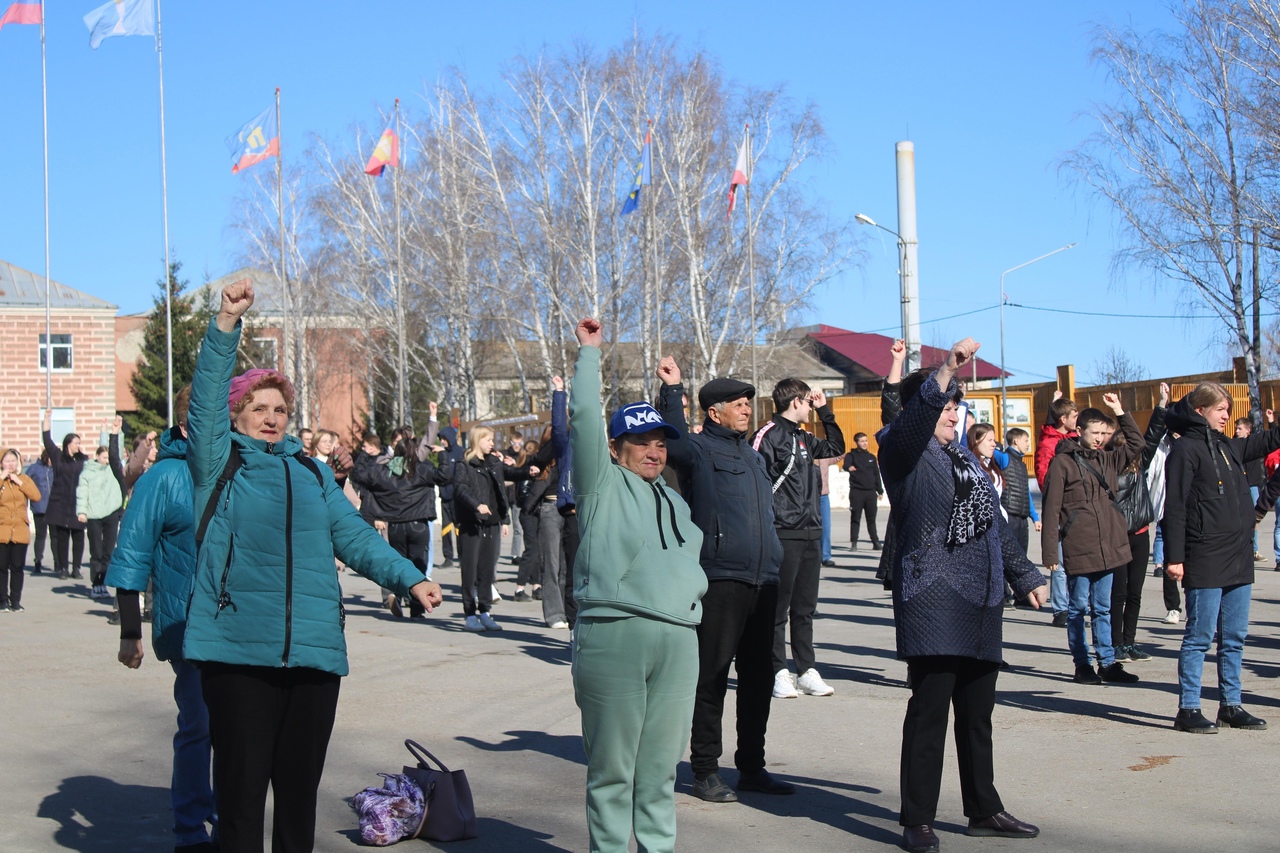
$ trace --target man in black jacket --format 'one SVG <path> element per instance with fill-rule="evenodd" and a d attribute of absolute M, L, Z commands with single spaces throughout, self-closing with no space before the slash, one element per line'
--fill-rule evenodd
<path fill-rule="evenodd" d="M 759 429 L 750 442 L 764 460 L 773 493 L 775 525 L 783 547 L 773 645 L 774 698 L 793 698 L 802 693 L 827 697 L 835 692 L 817 672 L 813 643 L 813 615 L 816 608 L 821 567 L 821 478 L 814 459 L 843 457 L 845 450 L 844 438 L 823 393 L 792 377 L 777 382 L 772 393 L 775 409 L 774 418 Z M 825 440 L 802 429 L 800 424 L 808 421 L 815 409 L 826 431 Z M 791 646 L 798 678 L 787 669 L 786 636 L 788 621 L 791 629 Z"/>
<path fill-rule="evenodd" d="M 877 460 L 869 451 L 869 440 L 867 434 L 860 432 L 854 436 L 855 447 L 845 455 L 842 465 L 843 470 L 849 473 L 849 499 L 851 518 L 850 550 L 856 550 L 860 529 L 861 516 L 865 515 L 869 536 L 874 550 L 882 550 L 876 523 L 877 498 L 884 493 Z"/>
<path fill-rule="evenodd" d="M 667 441 L 668 464 L 675 469 L 694 521 L 705 534 L 700 560 L 709 582 L 698 632 L 700 664 L 691 734 L 691 763 L 695 776 L 692 794 L 708 802 L 735 802 L 739 798 L 718 773 L 722 748 L 722 717 L 730 663 L 736 660 L 738 745 L 734 758 L 739 774 L 739 789 L 774 794 L 794 794 L 794 787 L 771 776 L 765 768 L 765 738 L 772 691 L 772 641 L 782 548 L 775 530 L 769 481 L 760 458 L 746 441 L 755 387 L 733 379 L 714 379 L 699 390 L 698 401 L 706 416 L 702 431 L 692 435 L 686 426 L 680 370 L 673 358 L 665 357 L 656 371 L 662 382 L 658 407 L 665 421 L 680 430 L 681 438 Z"/>

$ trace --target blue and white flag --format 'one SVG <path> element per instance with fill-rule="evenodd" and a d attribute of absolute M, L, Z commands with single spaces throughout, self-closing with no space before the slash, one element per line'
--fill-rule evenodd
<path fill-rule="evenodd" d="M 84 21 L 90 32 L 90 46 L 96 50 L 105 38 L 128 35 L 155 36 L 155 17 L 153 0 L 112 0 L 84 16 Z"/>

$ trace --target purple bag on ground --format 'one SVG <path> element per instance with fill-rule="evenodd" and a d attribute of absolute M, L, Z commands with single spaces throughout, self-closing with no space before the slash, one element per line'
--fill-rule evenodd
<path fill-rule="evenodd" d="M 472 794 L 465 772 L 461 770 L 451 771 L 431 753 L 415 741 L 406 739 L 405 746 L 417 761 L 417 767 L 405 766 L 402 774 L 420 786 L 425 798 L 426 815 L 420 832 L 415 836 L 436 841 L 452 841 L 474 838 L 478 836 L 476 816 Z M 439 768 L 432 767 L 428 760 Z"/>
<path fill-rule="evenodd" d="M 415 781 L 402 774 L 378 774 L 386 780 L 383 788 L 370 787 L 355 795 L 352 800 L 352 806 L 358 812 L 362 839 L 368 844 L 375 846 L 388 846 L 406 838 L 417 838 L 422 829 L 426 813 L 426 803 L 423 791 Z"/>

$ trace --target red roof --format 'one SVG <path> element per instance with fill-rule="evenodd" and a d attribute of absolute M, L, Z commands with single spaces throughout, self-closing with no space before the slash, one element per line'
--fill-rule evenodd
<path fill-rule="evenodd" d="M 821 324 L 807 336 L 877 375 L 883 376 L 888 374 L 892 360 L 889 350 L 895 338 L 875 333 L 861 333 Z M 946 360 L 948 352 L 932 346 L 922 346 L 922 361 L 924 365 L 942 364 Z M 976 370 L 977 379 L 999 379 L 1002 373 L 998 366 L 979 358 Z M 973 378 L 973 367 L 968 367 L 963 370 L 964 378 Z"/>

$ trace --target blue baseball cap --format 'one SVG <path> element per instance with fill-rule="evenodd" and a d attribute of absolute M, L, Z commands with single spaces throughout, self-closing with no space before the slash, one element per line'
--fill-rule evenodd
<path fill-rule="evenodd" d="M 621 407 L 611 416 L 609 424 L 609 438 L 614 439 L 628 433 L 644 433 L 657 429 L 663 429 L 667 438 L 676 439 L 680 437 L 680 433 L 676 428 L 665 422 L 659 412 L 647 402 L 637 402 Z"/>

